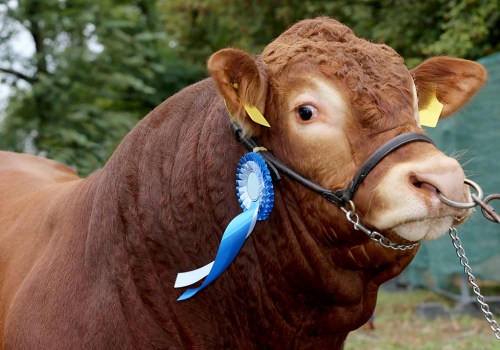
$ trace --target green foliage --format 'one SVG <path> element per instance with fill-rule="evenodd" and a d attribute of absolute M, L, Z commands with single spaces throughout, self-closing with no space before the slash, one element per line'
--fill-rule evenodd
<path fill-rule="evenodd" d="M 477 59 L 500 49 L 500 1 L 458 0 L 448 1 L 441 27 L 442 31 L 438 39 L 427 47 L 424 53 L 431 55 L 445 53 L 459 57 L 466 57 Z"/>
<path fill-rule="evenodd" d="M 156 18 L 156 2 L 147 0 L 131 2 L 105 0 L 89 6 L 87 1 L 54 1 L 39 2 L 25 1 L 9 12 L 9 18 L 25 25 L 36 44 L 36 53 L 27 69 L 34 72 L 28 81 L 30 87 L 18 88 L 9 102 L 4 121 L 0 128 L 0 148 L 42 154 L 74 167 L 83 175 L 101 167 L 122 138 L 135 124 L 143 116 L 166 98 L 186 85 L 199 80 L 204 74 L 204 70 L 180 59 L 169 45 L 168 39 L 161 29 L 162 25 Z"/>
<path fill-rule="evenodd" d="M 329 16 L 337 19 L 352 28 L 357 35 L 378 42 L 386 43 L 397 50 L 406 59 L 409 66 L 414 66 L 431 55 L 443 54 L 471 59 L 475 59 L 500 50 L 500 13 L 498 0 L 440 0 L 416 1 L 375 0 L 355 1 L 346 0 L 326 1 L 298 1 L 297 0 L 256 2 L 247 1 L 235 2 L 220 0 L 201 1 L 194 0 L 159 0 L 160 8 L 166 19 L 166 31 L 179 42 L 181 51 L 199 62 L 206 60 L 210 53 L 227 46 L 235 46 L 257 53 L 271 40 L 292 24 L 300 19 L 321 16 Z"/>
<path fill-rule="evenodd" d="M 212 52 L 228 46 L 238 47 L 257 54 L 265 45 L 289 26 L 300 19 L 324 15 L 338 19 L 348 25 L 360 36 L 374 41 L 387 43 L 405 57 L 409 66 L 414 66 L 430 55 L 445 54 L 475 59 L 500 49 L 500 13 L 498 0 L 435 0 L 423 1 L 367 0 L 361 1 L 339 0 L 234 1 L 222 0 L 104 0 L 90 2 L 86 0 L 9 0 L 0 4 L 0 79 L 12 84 L 13 92 L 0 127 L 0 148 L 46 155 L 74 167 L 83 175 L 101 167 L 121 139 L 141 117 L 170 95 L 205 76 L 205 63 Z M 17 33 L 23 30 L 28 32 L 35 45 L 35 54 L 30 57 L 21 57 L 10 44 Z"/>

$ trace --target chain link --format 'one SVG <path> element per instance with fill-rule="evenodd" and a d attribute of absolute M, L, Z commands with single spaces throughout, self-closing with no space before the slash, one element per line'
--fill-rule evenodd
<path fill-rule="evenodd" d="M 476 296 L 476 301 L 480 304 L 480 308 L 484 315 L 487 321 L 497 340 L 500 340 L 500 329 L 497 322 L 489 308 L 489 305 L 485 302 L 485 298 L 481 293 L 479 286 L 475 283 L 475 277 L 472 273 L 472 269 L 469 265 L 469 261 L 462 246 L 461 241 L 458 236 L 457 230 L 453 227 L 449 229 L 449 234 L 452 239 L 453 245 L 455 247 L 456 253 L 460 260 L 460 264 L 464 267 L 464 272 L 468 279 Z"/>

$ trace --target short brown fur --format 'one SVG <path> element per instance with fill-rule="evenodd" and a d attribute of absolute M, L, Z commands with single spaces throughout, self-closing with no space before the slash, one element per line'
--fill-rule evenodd
<path fill-rule="evenodd" d="M 241 211 L 234 194 L 234 168 L 245 151 L 232 135 L 223 97 L 248 134 L 255 134 L 283 161 L 331 189 L 344 186 L 361 162 L 378 146 L 400 132 L 421 131 L 413 118 L 411 76 L 398 55 L 387 46 L 372 44 L 356 37 L 350 29 L 333 20 L 322 18 L 298 23 L 267 47 L 258 60 L 239 50 L 225 50 L 215 54 L 208 64 L 213 77 L 185 89 L 158 106 L 126 137 L 103 169 L 83 180 L 58 163 L 31 156 L 0 152 L 0 349 L 341 349 L 348 333 L 368 320 L 374 310 L 378 285 L 402 272 L 416 252 L 396 252 L 382 247 L 352 229 L 335 206 L 286 178 L 276 185 L 275 209 L 269 219 L 259 223 L 232 265 L 218 280 L 189 301 L 176 302 L 181 292 L 172 288 L 177 273 L 199 267 L 213 260 L 222 232 L 230 220 Z M 293 79 L 301 79 L 307 71 L 322 74 L 341 90 L 350 106 L 351 119 L 347 123 L 351 153 L 337 155 L 331 146 L 321 145 L 311 151 L 303 141 L 292 137 L 282 109 Z M 244 102 L 259 106 L 271 123 L 270 130 L 250 122 L 242 111 Z M 438 93 L 454 110 L 464 103 L 460 98 L 449 100 L 442 87 L 454 89 L 460 82 L 437 83 Z M 417 152 L 414 144 L 385 161 L 383 169 Z M 361 198 L 368 196 L 383 174 L 382 170 L 359 189 Z M 435 73 L 416 68 L 415 79 L 425 81 Z M 427 152 L 436 151 L 431 145 L 421 146 Z M 331 164 L 330 160 L 344 160 L 343 164 Z M 478 88 L 466 88 L 470 96 Z"/>

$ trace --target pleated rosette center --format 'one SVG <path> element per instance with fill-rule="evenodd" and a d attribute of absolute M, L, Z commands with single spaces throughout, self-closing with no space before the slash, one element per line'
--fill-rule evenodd
<path fill-rule="evenodd" d="M 243 210 L 248 210 L 253 202 L 259 202 L 259 209 L 258 220 L 261 221 L 268 218 L 273 207 L 274 201 L 274 191 L 271 176 L 264 159 L 258 153 L 252 152 L 242 156 L 238 165 L 236 179 L 238 200 Z"/>

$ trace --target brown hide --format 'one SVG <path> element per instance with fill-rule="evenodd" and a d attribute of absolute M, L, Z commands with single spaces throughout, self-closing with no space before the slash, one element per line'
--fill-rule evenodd
<path fill-rule="evenodd" d="M 416 253 L 391 251 L 369 240 L 346 222 L 342 212 L 317 195 L 285 178 L 275 185 L 275 207 L 269 219 L 259 223 L 228 270 L 200 294 L 184 302 L 175 301 L 183 291 L 173 289 L 176 273 L 200 267 L 214 259 L 224 227 L 241 211 L 235 195 L 235 167 L 245 151 L 232 135 L 229 116 L 216 86 L 248 134 L 259 134 L 263 143 L 285 162 L 332 189 L 344 186 L 359 165 L 379 145 L 400 132 L 420 129 L 413 118 L 410 74 L 393 50 L 357 39 L 348 28 L 325 18 L 299 23 L 266 49 L 259 61 L 236 51 L 224 51 L 210 60 L 213 77 L 185 89 L 155 108 L 124 140 L 103 169 L 83 180 L 58 163 L 31 156 L 0 152 L 0 349 L 341 349 L 348 332 L 362 325 L 374 311 L 378 285 L 400 273 Z M 320 145 L 311 151 L 314 142 L 295 138 L 282 110 L 291 86 L 304 82 L 300 71 L 331 77 L 349 104 L 351 118 L 345 129 L 351 133 L 352 153 Z M 367 197 L 387 168 L 405 158 L 436 152 L 432 146 L 412 144 L 390 157 L 360 191 L 359 198 Z M 244 116 L 242 103 L 251 103 L 267 113 L 271 129 L 253 125 Z M 369 211 L 368 204 L 360 204 L 361 211 Z M 456 109 L 464 102 L 457 97 Z M 416 78 L 426 80 L 424 71 Z M 342 157 L 349 161 L 335 164 Z"/>

